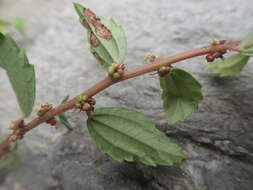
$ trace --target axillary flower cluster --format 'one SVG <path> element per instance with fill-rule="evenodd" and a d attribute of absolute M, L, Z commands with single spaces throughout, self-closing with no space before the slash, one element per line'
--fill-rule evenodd
<path fill-rule="evenodd" d="M 40 117 L 44 116 L 47 112 L 53 109 L 53 105 L 52 104 L 47 102 L 47 103 L 44 104 L 39 107 L 41 108 L 38 108 L 37 115 Z M 58 127 L 57 126 L 58 122 L 57 121 L 55 118 L 56 117 L 52 117 L 52 118 L 46 121 L 46 123 L 52 126 Z"/>
<path fill-rule="evenodd" d="M 116 79 L 121 77 L 122 76 L 123 76 L 125 68 L 125 65 L 123 64 L 118 64 L 114 63 L 108 67 L 108 75 L 111 76 L 111 77 Z"/>
<path fill-rule="evenodd" d="M 219 58 L 221 59 L 225 58 L 222 56 L 227 53 L 227 50 L 222 50 L 220 51 L 216 51 L 207 55 L 206 58 L 206 59 L 208 62 L 212 62 Z M 226 43 L 226 40 L 220 40 L 214 39 L 211 44 L 211 45 L 215 46 L 220 45 L 222 45 Z"/>
<path fill-rule="evenodd" d="M 94 106 L 96 103 L 95 99 L 91 97 L 88 98 L 86 95 L 81 95 L 76 98 L 75 108 L 78 109 L 79 109 L 80 112 L 85 111 L 88 116 L 91 116 L 93 114 L 94 110 Z"/>

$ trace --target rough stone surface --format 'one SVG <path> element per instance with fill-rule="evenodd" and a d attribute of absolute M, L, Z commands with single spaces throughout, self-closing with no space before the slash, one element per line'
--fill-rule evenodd
<path fill-rule="evenodd" d="M 25 139 L 21 142 L 19 152 L 22 157 L 22 167 L 8 175 L 2 182 L 0 186 L 0 190 L 133 190 L 253 190 L 253 127 L 253 64 L 248 64 L 242 73 L 234 77 L 226 78 L 219 78 L 212 74 L 201 64 L 203 58 L 196 58 L 176 65 L 191 72 L 203 85 L 203 91 L 205 98 L 200 107 L 200 111 L 190 117 L 187 121 L 175 126 L 167 126 L 164 121 L 160 97 L 159 82 L 156 76 L 148 75 L 131 80 L 115 86 L 96 96 L 98 107 L 105 106 L 125 106 L 141 111 L 155 120 L 159 128 L 165 132 L 183 147 L 189 158 L 177 166 L 152 168 L 136 163 L 132 164 L 118 163 L 100 153 L 85 128 L 85 117 L 75 112 L 66 113 L 76 128 L 73 132 L 67 133 L 63 127 L 57 130 L 45 125 L 40 126 L 27 135 Z M 149 52 L 159 55 L 167 56 L 172 54 L 208 43 L 213 37 L 224 39 L 235 40 L 246 34 L 252 27 L 253 14 L 252 9 L 253 4 L 252 0 L 222 0 L 218 1 L 182 0 L 174 1 L 164 0 L 156 1 L 148 0 L 144 1 L 130 0 L 113 1 L 109 0 L 79 0 L 100 14 L 107 17 L 113 17 L 124 26 L 128 39 L 128 56 L 125 62 L 130 69 L 143 64 L 143 56 Z M 36 105 L 48 101 L 58 104 L 67 93 L 73 96 L 95 83 L 99 79 L 105 75 L 94 58 L 88 53 L 85 32 L 79 24 L 78 18 L 69 0 L 0 0 L 0 18 L 7 18 L 20 15 L 27 21 L 27 36 L 21 36 L 13 31 L 16 39 L 26 48 L 30 62 L 36 66 L 38 84 Z M 7 132 L 6 128 L 10 122 L 20 114 L 14 96 L 4 72 L 0 71 L 1 90 L 0 97 L 0 102 L 1 128 L 1 133 Z"/>

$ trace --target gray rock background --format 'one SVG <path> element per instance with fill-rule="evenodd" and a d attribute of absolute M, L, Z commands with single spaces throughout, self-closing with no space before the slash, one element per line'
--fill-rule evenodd
<path fill-rule="evenodd" d="M 204 58 L 195 58 L 176 65 L 191 72 L 203 85 L 203 91 L 205 98 L 200 107 L 200 111 L 190 117 L 187 121 L 175 126 L 167 126 L 163 118 L 162 105 L 160 99 L 159 81 L 156 76 L 147 75 L 113 86 L 97 96 L 97 107 L 106 106 L 125 106 L 141 111 L 155 120 L 158 127 L 181 145 L 188 154 L 188 159 L 173 167 L 164 167 L 152 168 L 137 163 L 129 164 L 115 162 L 98 151 L 96 146 L 85 128 L 85 116 L 74 111 L 66 113 L 76 128 L 73 132 L 67 133 L 65 128 L 55 129 L 46 125 L 42 125 L 30 132 L 20 144 L 19 152 L 22 157 L 22 167 L 8 175 L 0 186 L 0 190 L 145 190 L 253 190 L 253 184 L 253 126 L 253 64 L 248 64 L 242 73 L 234 77 L 228 78 L 219 78 L 212 74 L 201 64 Z M 125 62 L 130 69 L 145 64 L 142 57 L 149 52 L 158 55 L 166 56 L 206 44 L 214 37 L 231 40 L 241 39 L 252 27 L 253 12 L 252 8 L 253 4 L 252 0 L 222 0 L 218 1 L 184 0 L 173 1 L 169 0 L 151 1 L 123 0 L 119 1 L 107 0 L 78 0 L 99 14 L 108 17 L 112 17 L 124 26 L 128 39 L 128 56 Z M 85 31 L 80 25 L 71 1 L 67 0 L 0 0 L 0 18 L 10 18 L 14 16 L 20 16 L 25 19 L 27 26 L 27 33 L 25 37 L 20 35 L 13 31 L 13 35 L 27 51 L 30 62 L 36 66 L 37 76 L 37 105 L 47 101 L 57 104 L 68 94 L 74 96 L 94 84 L 97 80 L 105 75 L 94 58 L 89 54 Z M 1 133 L 8 133 L 7 127 L 12 120 L 18 117 L 20 113 L 13 93 L 4 72 L 0 70 L 0 97 Z"/>

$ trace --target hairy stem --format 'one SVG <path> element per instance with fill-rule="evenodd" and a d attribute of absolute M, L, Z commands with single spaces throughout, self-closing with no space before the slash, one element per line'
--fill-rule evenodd
<path fill-rule="evenodd" d="M 162 66 L 166 66 L 188 59 L 195 57 L 204 55 L 222 50 L 239 51 L 238 45 L 240 44 L 240 41 L 232 41 L 230 42 L 226 42 L 225 44 L 213 46 L 213 45 L 203 47 L 191 50 L 181 53 L 175 55 L 164 59 L 158 60 L 158 63 L 152 63 L 148 65 L 142 66 L 131 71 L 126 71 L 122 77 L 118 79 L 114 79 L 110 77 L 107 77 L 100 81 L 90 88 L 82 93 L 81 95 L 86 95 L 87 97 L 91 97 L 116 83 L 129 79 L 151 72 L 156 71 Z M 58 106 L 53 109 L 49 111 L 44 115 L 36 118 L 30 122 L 23 126 L 23 131 L 27 132 L 57 115 L 62 113 L 75 107 L 76 97 L 67 102 Z M 6 148 L 8 147 L 12 141 L 11 136 L 0 144 L 0 158 Z"/>

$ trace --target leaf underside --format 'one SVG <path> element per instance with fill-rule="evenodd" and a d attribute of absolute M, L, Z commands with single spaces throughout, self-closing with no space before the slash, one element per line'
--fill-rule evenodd
<path fill-rule="evenodd" d="M 249 56 L 253 56 L 253 28 L 242 41 L 239 46 L 239 47 L 241 50 L 241 54 Z"/>
<path fill-rule="evenodd" d="M 24 115 L 24 116 L 28 116 L 32 111 L 34 103 L 35 97 L 35 75 L 34 66 L 29 63 L 24 50 L 19 48 L 15 41 L 8 35 L 4 35 L 0 33 L 0 66 L 6 71 L 12 86 L 14 90 L 18 100 L 19 105 Z"/>
<path fill-rule="evenodd" d="M 126 38 L 125 33 L 122 27 L 119 25 L 112 19 L 107 20 L 102 17 L 96 17 L 98 22 L 109 31 L 111 35 L 111 39 L 106 39 L 102 37 L 97 32 L 99 28 L 96 24 L 91 23 L 89 18 L 85 17 L 88 16 L 83 13 L 86 11 L 90 11 L 90 10 L 77 3 L 74 3 L 75 8 L 80 18 L 80 21 L 83 26 L 87 29 L 87 34 L 88 40 L 91 46 L 90 49 L 91 53 L 95 56 L 102 65 L 104 69 L 107 69 L 109 65 L 113 63 L 117 63 L 119 64 L 123 62 L 125 58 L 127 51 L 127 42 Z M 95 37 L 98 43 L 97 46 L 93 44 L 91 39 L 92 35 L 95 35 Z"/>
<path fill-rule="evenodd" d="M 72 125 L 71 124 L 68 120 L 64 113 L 58 115 L 58 120 L 59 118 L 60 123 L 68 129 L 68 131 L 72 131 L 73 129 Z M 65 96 L 61 103 L 62 104 L 66 103 L 68 101 L 69 97 L 69 95 Z"/>
<path fill-rule="evenodd" d="M 35 73 L 34 66 L 29 63 L 26 55 L 24 50 L 19 48 L 15 41 L 8 35 L 4 35 L 0 33 L 0 65 L 7 73 L 9 79 L 17 97 L 19 105 L 24 115 L 24 116 L 28 116 L 32 111 L 35 99 L 35 93 L 36 87 Z"/>
<path fill-rule="evenodd" d="M 203 99 L 201 92 L 201 86 L 197 80 L 191 75 L 183 70 L 179 69 L 173 69 L 170 73 L 164 76 L 160 77 L 160 83 L 162 90 L 162 95 L 163 105 L 165 113 L 165 116 L 169 124 L 174 124 L 180 121 L 184 121 L 190 114 L 197 111 L 199 102 Z"/>
<path fill-rule="evenodd" d="M 242 71 L 242 70 L 247 63 L 250 57 L 245 55 L 239 54 L 235 54 L 231 56 L 226 58 L 223 60 L 219 60 L 212 62 L 205 62 L 209 69 L 215 73 L 223 77 L 230 76 L 234 75 Z"/>
<path fill-rule="evenodd" d="M 115 160 L 120 161 L 132 161 L 137 160 L 147 165 L 155 166 L 160 165 L 172 165 L 181 161 L 185 156 L 179 146 L 169 140 L 168 137 L 155 128 L 155 126 L 153 122 L 138 112 L 123 108 L 114 108 L 100 108 L 96 110 L 94 115 L 89 118 L 87 122 L 88 129 L 91 135 L 102 152 L 111 156 Z"/>

